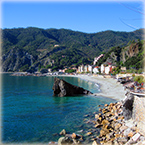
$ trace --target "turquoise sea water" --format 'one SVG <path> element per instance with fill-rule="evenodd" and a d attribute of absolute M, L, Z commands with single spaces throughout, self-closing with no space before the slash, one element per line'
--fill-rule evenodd
<path fill-rule="evenodd" d="M 52 141 L 57 141 L 58 137 L 53 134 L 58 133 L 63 129 L 67 129 L 66 130 L 72 133 L 87 128 L 86 124 L 84 124 L 84 115 L 94 112 L 98 112 L 98 105 L 108 103 L 116 101 L 115 100 L 107 98 L 96 96 L 98 97 L 92 96 L 87 96 L 65 97 L 53 97 L 53 92 L 52 88 L 54 80 L 54 77 L 46 77 L 24 76 L 10 76 L 10 74 L 3 74 L 2 77 L 2 142 L 7 143 L 20 143 L 18 142 L 24 143 L 43 142 L 41 143 Z M 95 93 L 98 92 L 98 87 L 93 83 L 82 80 L 78 78 L 70 77 L 60 77 L 65 80 L 75 85 L 83 87 Z"/>

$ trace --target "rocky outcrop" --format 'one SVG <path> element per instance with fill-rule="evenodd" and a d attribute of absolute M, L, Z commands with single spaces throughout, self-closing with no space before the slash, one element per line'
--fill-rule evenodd
<path fill-rule="evenodd" d="M 143 64 L 143 57 L 144 59 L 143 52 L 144 44 L 140 41 L 133 41 L 129 43 L 128 44 L 128 45 L 124 47 L 120 48 L 122 47 L 115 47 L 111 48 L 106 54 L 105 53 L 102 59 L 98 61 L 98 64 L 101 65 L 103 61 L 104 65 L 105 64 L 111 63 L 113 65 L 117 65 L 117 63 L 124 64 L 125 68 L 126 66 L 128 70 L 130 66 L 133 65 L 137 68 L 142 68 Z"/>
<path fill-rule="evenodd" d="M 100 113 L 96 114 L 95 115 L 95 120 L 92 121 L 92 122 L 97 131 L 98 127 L 100 130 L 99 136 L 94 135 L 94 132 L 96 131 L 89 132 L 90 136 L 90 140 L 94 140 L 93 141 L 92 145 L 101 145 L 99 144 L 106 145 L 118 145 L 123 144 L 127 145 L 134 144 L 139 145 L 143 142 L 145 142 L 145 138 L 144 134 L 140 132 L 137 124 L 133 121 L 125 121 L 123 114 L 123 104 L 122 102 L 119 102 L 115 103 L 105 104 L 104 107 L 99 109 Z"/>
<path fill-rule="evenodd" d="M 14 48 L 12 49 L 7 53 L 2 55 L 2 68 L 4 72 L 13 71 L 11 72 L 15 71 L 19 71 L 19 70 L 22 66 L 27 65 L 29 69 L 29 67 L 33 62 L 33 56 L 29 54 L 24 50 L 18 48 Z"/>
<path fill-rule="evenodd" d="M 2 60 L 1 58 L 2 64 L 2 71 L 5 72 L 19 72 L 17 71 L 28 72 L 33 73 L 37 71 L 39 66 L 43 66 L 46 67 L 46 66 L 51 64 L 50 58 L 46 57 L 46 53 L 45 56 L 43 59 L 38 57 L 43 55 L 39 54 L 38 56 L 34 56 L 29 53 L 26 50 L 15 47 L 11 49 L 6 53 L 2 55 Z M 45 71 L 43 70 L 42 70 L 43 72 Z"/>
<path fill-rule="evenodd" d="M 91 92 L 82 88 L 71 84 L 61 79 L 57 78 L 54 79 L 53 91 L 53 95 L 56 96 L 62 97 L 65 96 L 73 96 L 81 94 L 88 95 L 88 94 L 92 94 Z"/>

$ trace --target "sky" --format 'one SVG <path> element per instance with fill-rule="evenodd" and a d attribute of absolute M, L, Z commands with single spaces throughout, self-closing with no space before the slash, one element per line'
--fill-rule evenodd
<path fill-rule="evenodd" d="M 88 33 L 93 33 L 100 32 L 108 30 L 119 31 L 123 31 L 130 32 L 144 27 L 144 20 L 145 13 L 143 9 L 144 5 L 143 1 L 120 1 L 116 0 L 110 1 L 70 1 L 37 1 L 17 1 L 3 0 L 1 3 L 1 29 L 10 28 L 19 28 L 36 27 L 46 29 L 52 28 L 61 29 L 61 28 Z"/>

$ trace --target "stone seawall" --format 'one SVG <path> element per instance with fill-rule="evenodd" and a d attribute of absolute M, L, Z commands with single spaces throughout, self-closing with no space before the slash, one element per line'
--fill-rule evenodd
<path fill-rule="evenodd" d="M 143 134 L 144 136 L 145 134 L 145 98 L 144 97 L 140 97 L 134 96 L 133 111 L 132 118 L 137 124 L 137 126 L 139 130 L 139 132 Z"/>

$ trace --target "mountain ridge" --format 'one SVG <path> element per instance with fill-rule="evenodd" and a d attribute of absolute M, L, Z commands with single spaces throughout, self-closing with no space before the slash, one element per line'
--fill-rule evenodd
<path fill-rule="evenodd" d="M 38 70 L 38 65 L 40 68 L 44 66 L 44 67 L 52 65 L 56 68 L 62 68 L 65 66 L 69 66 L 73 64 L 78 65 L 82 63 L 90 63 L 94 60 L 92 59 L 97 56 L 103 52 L 108 52 L 111 47 L 118 46 L 122 47 L 126 45 L 130 41 L 139 39 L 142 40 L 143 38 L 144 29 L 140 29 L 132 32 L 121 32 L 109 30 L 101 32 L 96 33 L 92 33 L 86 34 L 88 33 L 81 32 L 65 29 L 45 29 L 33 27 L 29 27 L 27 28 L 22 28 L 6 29 L 2 30 L 2 63 L 3 71 L 16 71 L 20 70 L 23 66 L 27 64 L 29 68 L 33 67 Z M 15 50 L 20 50 L 18 49 L 22 50 L 19 52 L 24 54 L 22 55 L 26 55 L 26 53 L 32 56 L 33 60 L 33 64 L 29 63 L 24 64 L 18 63 L 20 59 L 15 60 L 14 57 Z M 5 64 L 8 64 L 7 61 L 15 62 L 14 64 L 10 66 L 15 66 L 16 63 L 21 64 L 16 67 L 11 67 L 11 70 L 9 67 L 10 63 L 7 67 Z M 11 58 L 4 59 L 8 54 Z M 27 56 L 22 56 L 26 59 L 27 59 Z M 52 64 L 52 60 L 55 62 Z M 10 51 L 13 49 L 14 51 Z"/>

